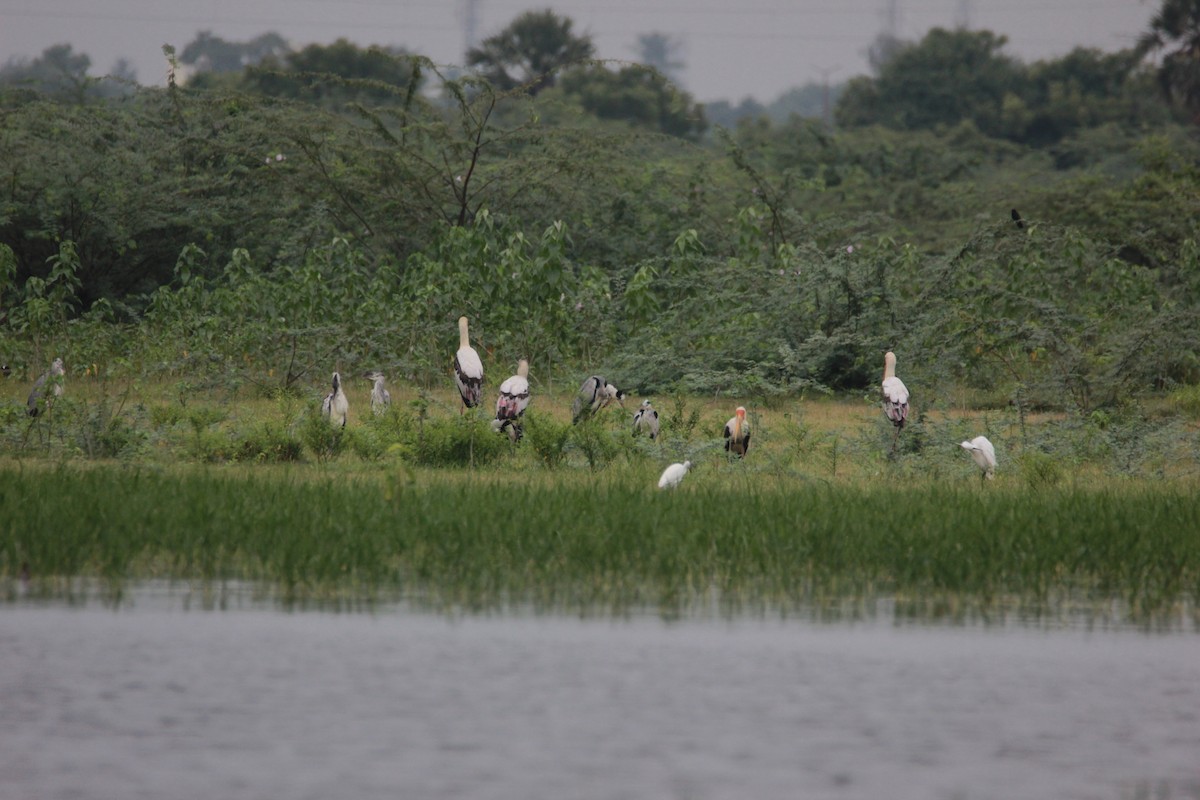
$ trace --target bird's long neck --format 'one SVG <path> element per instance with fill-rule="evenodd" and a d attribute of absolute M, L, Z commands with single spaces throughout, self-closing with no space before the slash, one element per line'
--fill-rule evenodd
<path fill-rule="evenodd" d="M 895 359 L 889 355 L 889 356 L 885 358 L 885 362 L 884 381 L 895 377 Z"/>
<path fill-rule="evenodd" d="M 518 377 L 527 378 L 529 369 L 528 361 L 524 360 L 520 360 L 517 373 Z"/>
<path fill-rule="evenodd" d="M 464 348 L 469 347 L 469 341 L 468 324 L 467 320 L 464 318 L 459 320 L 460 342 L 460 348 Z"/>

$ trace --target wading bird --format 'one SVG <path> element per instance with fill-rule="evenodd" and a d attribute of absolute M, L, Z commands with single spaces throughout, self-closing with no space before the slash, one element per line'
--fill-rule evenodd
<path fill-rule="evenodd" d="M 885 354 L 885 366 L 884 377 L 881 385 L 882 395 L 882 406 L 886 416 L 896 429 L 892 449 L 894 454 L 898 441 L 899 434 L 906 422 L 909 411 L 909 393 L 904 383 L 895 374 L 896 357 L 892 351 Z"/>
<path fill-rule="evenodd" d="M 978 436 L 971 440 L 961 442 L 960 446 L 969 452 L 981 471 L 981 481 L 994 478 L 994 474 L 997 463 L 994 446 L 985 436 Z"/>
<path fill-rule="evenodd" d="M 1013 221 L 1017 227 L 1023 229 L 1025 226 L 1025 222 L 1016 208 L 1012 208 L 1011 211 L 1011 217 Z"/>
<path fill-rule="evenodd" d="M 52 404 L 54 399 L 61 396 L 64 390 L 63 379 L 65 372 L 62 358 L 55 358 L 49 369 L 37 378 L 27 399 L 27 412 L 30 417 L 36 417 L 44 410 L 48 410 Z M 49 382 L 50 387 L 46 388 Z"/>
<path fill-rule="evenodd" d="M 647 432 L 651 440 L 656 440 L 659 430 L 659 420 L 657 411 L 653 408 L 650 399 L 645 399 L 633 417 L 633 436 L 637 436 L 643 429 Z"/>
<path fill-rule="evenodd" d="M 681 463 L 674 463 L 667 467 L 662 474 L 658 482 L 658 487 L 661 489 L 674 488 L 678 486 L 692 465 L 690 461 L 685 461 Z"/>
<path fill-rule="evenodd" d="M 323 399 L 322 410 L 323 415 L 331 424 L 338 425 L 343 429 L 346 425 L 348 414 L 348 401 L 343 390 L 339 372 L 333 372 L 332 377 L 332 391 Z"/>
<path fill-rule="evenodd" d="M 745 421 L 746 411 L 744 407 L 739 406 L 735 412 L 735 416 L 728 421 L 724 427 L 725 451 L 734 453 L 740 458 L 744 457 L 748 450 L 751 436 L 749 426 Z"/>
<path fill-rule="evenodd" d="M 572 406 L 572 424 L 577 424 L 585 418 L 593 416 L 601 409 L 615 402 L 624 407 L 624 400 L 625 394 L 602 377 L 593 375 L 586 379 L 581 386 Z"/>
<path fill-rule="evenodd" d="M 454 376 L 463 404 L 460 413 L 467 408 L 474 408 L 480 403 L 484 373 L 482 362 L 478 354 L 469 342 L 468 318 L 464 316 L 459 318 L 460 345 L 454 358 Z"/>
<path fill-rule="evenodd" d="M 372 371 L 364 374 L 365 379 L 373 381 L 373 385 L 370 396 L 372 411 L 376 416 L 385 414 L 391 403 L 391 395 L 385 385 L 386 379 L 384 373 L 377 371 Z"/>
<path fill-rule="evenodd" d="M 516 374 L 506 379 L 500 386 L 496 407 L 496 422 L 492 426 L 499 431 L 506 431 L 513 442 L 519 441 L 523 433 L 521 419 L 531 400 L 528 376 L 529 365 L 526 359 L 520 359 Z"/>

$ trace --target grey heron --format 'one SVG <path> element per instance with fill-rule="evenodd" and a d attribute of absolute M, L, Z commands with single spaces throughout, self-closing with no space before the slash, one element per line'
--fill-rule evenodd
<path fill-rule="evenodd" d="M 332 391 L 323 399 L 322 412 L 331 424 L 338 425 L 342 428 L 346 426 L 349 404 L 343 389 L 339 372 L 333 372 L 332 377 Z"/>
<path fill-rule="evenodd" d="M 659 419 L 657 411 L 653 408 L 650 399 L 644 399 L 640 407 L 633 416 L 633 435 L 637 436 L 643 429 L 647 432 L 651 440 L 656 440 L 659 430 Z"/>
<path fill-rule="evenodd" d="M 585 418 L 593 416 L 601 409 L 615 402 L 624 407 L 624 393 L 608 382 L 602 376 L 594 375 L 587 378 L 581 386 L 572 406 L 572 424 L 577 424 Z"/>
<path fill-rule="evenodd" d="M 377 371 L 371 371 L 364 374 L 365 378 L 372 381 L 373 385 L 370 396 L 372 411 L 376 416 L 385 414 L 391 403 L 391 395 L 385 385 L 386 379 L 384 373 Z"/>
<path fill-rule="evenodd" d="M 30 417 L 36 417 L 44 410 L 48 410 L 55 398 L 60 397 L 63 393 L 63 379 L 65 372 L 62 358 L 55 358 L 48 370 L 40 375 L 35 382 L 27 400 L 27 412 Z"/>

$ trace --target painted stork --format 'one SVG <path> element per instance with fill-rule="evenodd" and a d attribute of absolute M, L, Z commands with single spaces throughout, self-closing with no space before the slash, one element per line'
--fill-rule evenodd
<path fill-rule="evenodd" d="M 748 450 L 751 436 L 749 427 L 745 420 L 746 411 L 744 407 L 739 406 L 735 412 L 735 416 L 728 420 L 724 428 L 725 450 L 733 453 L 743 459 Z"/>
<path fill-rule="evenodd" d="M 54 399 L 61 396 L 63 392 L 63 377 L 65 373 L 63 362 L 61 358 L 55 358 L 49 369 L 37 378 L 27 399 L 27 412 L 30 417 L 37 417 L 44 409 L 48 410 Z M 49 396 L 43 397 L 47 391 L 47 383 L 50 383 Z"/>
<path fill-rule="evenodd" d="M 994 446 L 986 436 L 978 436 L 971 440 L 961 442 L 960 446 L 969 452 L 981 471 L 981 480 L 994 478 L 995 469 L 997 464 Z"/>
<path fill-rule="evenodd" d="M 370 396 L 372 411 L 376 416 L 384 414 L 387 410 L 391 403 L 391 395 L 385 385 L 386 379 L 384 373 L 377 371 L 366 372 L 364 376 L 368 380 L 373 381 L 373 385 Z"/>
<path fill-rule="evenodd" d="M 659 420 L 657 411 L 653 408 L 650 399 L 645 399 L 638 410 L 633 417 L 633 436 L 637 436 L 643 429 L 648 433 L 651 440 L 656 440 L 659 430 Z"/>
<path fill-rule="evenodd" d="M 885 368 L 883 380 L 881 385 L 882 397 L 882 406 L 887 418 L 896 428 L 892 449 L 894 454 L 900 431 L 906 423 L 909 412 L 909 392 L 902 380 L 895 376 L 896 357 L 894 353 L 889 351 L 885 355 Z"/>
<path fill-rule="evenodd" d="M 469 342 L 468 318 L 464 316 L 459 318 L 460 345 L 454 359 L 454 376 L 463 404 L 463 409 L 476 407 L 480 403 L 484 373 L 482 362 L 478 354 Z"/>
<path fill-rule="evenodd" d="M 498 431 L 506 431 L 513 442 L 518 441 L 522 435 L 521 419 L 531 400 L 528 376 L 529 365 L 526 359 L 520 359 L 516 374 L 506 379 L 500 386 L 496 407 L 496 421 L 499 425 L 493 425 Z"/>
<path fill-rule="evenodd" d="M 624 407 L 625 393 L 617 389 L 613 384 L 609 383 L 601 376 L 593 375 L 586 379 L 581 386 L 572 406 L 572 421 L 575 425 L 584 419 L 593 416 L 601 409 L 615 402 Z"/>
<path fill-rule="evenodd" d="M 689 461 L 685 461 L 681 463 L 673 463 L 664 470 L 658 482 L 659 489 L 673 489 L 679 485 L 693 464 Z"/>
<path fill-rule="evenodd" d="M 349 404 L 343 389 L 339 372 L 334 372 L 332 376 L 332 390 L 324 399 L 322 405 L 322 414 L 331 424 L 338 425 L 342 428 L 346 426 Z"/>

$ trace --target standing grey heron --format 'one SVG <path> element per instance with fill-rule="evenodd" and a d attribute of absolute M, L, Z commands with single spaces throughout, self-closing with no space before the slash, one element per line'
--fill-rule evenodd
<path fill-rule="evenodd" d="M 385 414 L 391 403 L 391 395 L 385 385 L 386 379 L 384 373 L 377 371 L 371 371 L 364 374 L 365 379 L 373 381 L 373 387 L 370 395 L 372 411 L 376 416 Z"/>
<path fill-rule="evenodd" d="M 460 345 L 455 355 L 453 364 L 455 381 L 462 399 L 464 409 L 476 407 L 480 403 L 484 373 L 482 362 L 478 354 L 469 342 L 468 321 L 467 316 L 461 316 L 458 321 L 460 336 Z"/>
<path fill-rule="evenodd" d="M 496 407 L 496 420 L 498 424 L 497 430 L 506 431 L 513 442 L 518 441 L 522 435 L 521 419 L 531 400 L 528 372 L 529 368 L 527 360 L 521 358 L 516 374 L 506 379 L 500 386 Z"/>
<path fill-rule="evenodd" d="M 637 436 L 643 429 L 647 432 L 651 440 L 656 440 L 659 430 L 659 419 L 657 411 L 653 408 L 650 399 L 644 399 L 640 407 L 633 416 L 633 436 Z"/>
<path fill-rule="evenodd" d="M 332 377 L 332 391 L 323 399 L 322 412 L 331 424 L 338 425 L 342 428 L 346 426 L 349 404 L 343 389 L 339 372 L 333 372 Z"/>
<path fill-rule="evenodd" d="M 885 354 L 885 367 L 884 376 L 881 386 L 883 410 L 890 422 L 894 425 L 896 430 L 891 451 L 895 452 L 899 434 L 906 422 L 909 412 L 909 392 L 902 380 L 895 375 L 896 355 L 890 351 Z"/>
<path fill-rule="evenodd" d="M 27 412 L 30 417 L 37 417 L 43 410 L 48 411 L 55 399 L 63 394 L 63 380 L 65 373 L 63 362 L 61 358 L 55 358 L 49 369 L 37 378 L 27 399 Z"/>
<path fill-rule="evenodd" d="M 619 390 L 601 376 L 593 375 L 586 379 L 581 386 L 572 406 L 572 424 L 577 424 L 585 418 L 589 418 L 593 416 L 601 409 L 615 402 L 624 407 L 624 401 L 625 393 Z"/>
<path fill-rule="evenodd" d="M 735 411 L 735 415 L 727 421 L 723 431 L 725 442 L 725 450 L 743 458 L 748 451 L 751 435 L 749 425 L 745 422 L 746 410 L 743 406 L 738 406 Z"/>
<path fill-rule="evenodd" d="M 997 464 L 994 446 L 987 437 L 980 435 L 971 440 L 961 442 L 959 446 L 970 452 L 971 456 L 981 471 L 981 481 L 993 478 Z"/>

